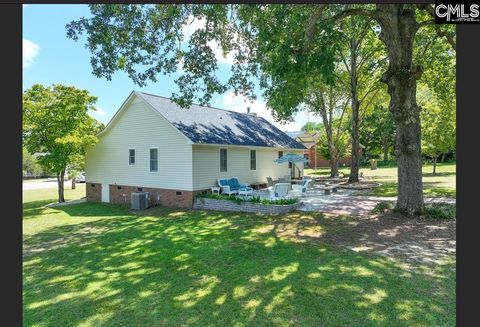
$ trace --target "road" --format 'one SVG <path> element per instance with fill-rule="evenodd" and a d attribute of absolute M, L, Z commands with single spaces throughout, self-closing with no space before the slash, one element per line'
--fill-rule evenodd
<path fill-rule="evenodd" d="M 23 190 L 33 190 L 40 189 L 57 188 L 57 181 L 54 177 L 50 179 L 45 180 L 33 181 L 23 182 Z M 69 180 L 64 182 L 64 186 L 66 186 L 71 185 L 71 181 Z"/>

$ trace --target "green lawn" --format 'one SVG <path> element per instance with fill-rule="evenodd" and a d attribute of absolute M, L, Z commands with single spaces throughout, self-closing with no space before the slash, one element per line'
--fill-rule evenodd
<path fill-rule="evenodd" d="M 119 205 L 85 203 L 46 209 L 41 206 L 54 200 L 56 192 L 41 190 L 24 192 L 24 216 L 23 301 L 24 325 L 31 326 L 324 326 L 455 326 L 455 264 L 451 261 L 433 268 L 407 271 L 402 264 L 382 257 L 362 255 L 352 251 L 310 241 L 308 233 L 336 233 L 322 225 L 322 216 L 296 213 L 276 218 L 262 215 L 164 209 L 157 208 L 136 215 Z M 84 196 L 81 187 L 74 191 L 66 190 L 66 198 Z M 309 221 L 309 232 L 303 229 L 299 221 Z"/>
<path fill-rule="evenodd" d="M 447 197 L 456 198 L 456 164 L 449 163 L 447 164 L 437 164 L 437 173 L 432 175 L 432 165 L 423 165 L 423 176 L 424 194 L 428 197 Z M 380 167 L 375 170 L 371 170 L 369 167 L 360 169 L 364 176 L 371 177 L 372 182 L 373 181 L 381 182 L 382 186 L 374 189 L 364 195 L 387 196 L 397 196 L 397 167 Z M 320 168 L 315 171 L 312 169 L 306 169 L 305 174 L 328 176 L 330 171 L 329 168 Z M 350 169 L 348 166 L 340 169 L 345 175 L 349 174 Z"/>

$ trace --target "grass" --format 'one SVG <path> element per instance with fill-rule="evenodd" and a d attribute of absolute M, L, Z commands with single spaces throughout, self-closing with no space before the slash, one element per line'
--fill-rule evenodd
<path fill-rule="evenodd" d="M 401 263 L 378 256 L 370 256 L 312 241 L 315 234 L 338 232 L 321 223 L 328 217 L 315 214 L 294 213 L 279 217 L 249 214 L 180 210 L 156 208 L 133 214 L 126 207 L 100 203 L 86 203 L 54 208 L 42 208 L 42 204 L 55 201 L 55 191 L 24 192 L 23 318 L 25 326 L 187 326 L 455 326 L 455 263 L 449 262 L 435 267 L 408 271 Z M 67 199 L 83 195 L 84 189 L 66 190 Z M 349 218 L 334 217 L 347 225 Z"/>
<path fill-rule="evenodd" d="M 456 198 L 456 163 L 449 163 L 441 164 L 437 164 L 437 174 L 432 174 L 433 165 L 429 164 L 422 167 L 423 175 L 423 181 L 424 195 L 427 197 L 445 197 Z M 392 197 L 397 196 L 397 167 L 380 167 L 373 171 L 368 167 L 364 167 L 360 169 L 364 177 L 368 177 L 373 181 L 379 182 L 383 185 L 373 189 L 369 192 L 361 194 L 363 195 L 382 196 Z M 316 171 L 312 169 L 305 170 L 305 174 L 325 176 L 329 175 L 329 168 L 321 168 Z M 349 167 L 343 167 L 338 170 L 348 176 L 350 169 Z"/>

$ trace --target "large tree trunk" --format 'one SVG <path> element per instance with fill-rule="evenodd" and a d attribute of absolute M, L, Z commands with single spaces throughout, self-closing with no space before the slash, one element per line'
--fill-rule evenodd
<path fill-rule="evenodd" d="M 387 84 L 390 97 L 390 110 L 394 118 L 396 129 L 395 151 L 398 167 L 398 197 L 395 209 L 409 215 L 421 214 L 424 210 L 424 203 L 422 187 L 422 176 L 420 114 L 420 109 L 416 102 L 416 92 L 417 80 L 421 77 L 422 67 L 413 64 L 412 60 L 413 54 L 413 41 L 418 28 L 415 17 L 415 10 L 412 5 L 394 4 L 383 5 L 377 4 L 376 17 L 381 27 L 380 39 L 385 43 L 388 52 L 389 64 L 388 70 L 382 75 L 382 82 Z"/>
<path fill-rule="evenodd" d="M 441 160 L 442 163 L 444 163 L 445 159 L 445 153 L 442 153 Z"/>
<path fill-rule="evenodd" d="M 339 176 L 338 165 L 338 160 L 339 160 L 336 147 L 333 145 L 331 146 L 329 146 L 330 158 L 330 168 L 331 170 L 330 177 L 337 177 Z"/>
<path fill-rule="evenodd" d="M 436 174 L 436 170 L 437 156 L 433 156 L 433 174 Z"/>
<path fill-rule="evenodd" d="M 57 173 L 58 192 L 58 202 L 61 203 L 65 202 L 64 193 L 64 180 L 65 170 L 63 170 L 59 173 Z"/>
<path fill-rule="evenodd" d="M 352 117 L 352 125 L 351 140 L 352 144 L 351 149 L 351 159 L 350 174 L 348 182 L 351 183 L 358 183 L 359 181 L 359 122 L 359 111 L 360 103 L 358 99 L 357 78 L 357 57 L 356 48 L 357 48 L 355 44 L 350 44 L 350 55 L 351 53 L 350 62 L 350 81 L 351 95 Z"/>

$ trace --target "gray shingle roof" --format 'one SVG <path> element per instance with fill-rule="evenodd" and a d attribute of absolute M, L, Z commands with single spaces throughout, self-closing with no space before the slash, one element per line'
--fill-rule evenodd
<path fill-rule="evenodd" d="M 140 92 L 135 92 L 147 102 L 182 133 L 190 139 L 194 144 L 217 144 L 251 146 L 286 148 L 297 149 L 306 149 L 303 145 L 290 137 L 282 131 L 267 121 L 263 118 L 255 116 L 222 109 L 193 105 L 187 109 L 182 108 L 167 98 Z"/>

